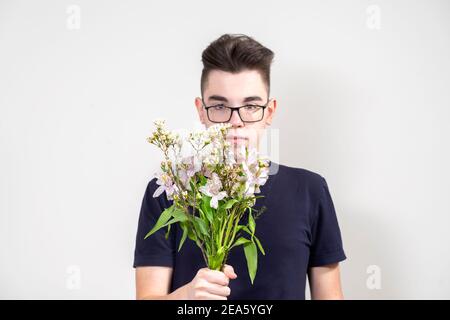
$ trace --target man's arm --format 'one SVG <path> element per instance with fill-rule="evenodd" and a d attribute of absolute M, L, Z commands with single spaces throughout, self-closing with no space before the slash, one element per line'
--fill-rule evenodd
<path fill-rule="evenodd" d="M 311 267 L 308 272 L 308 276 L 311 293 L 311 299 L 316 300 L 337 300 L 344 299 L 341 286 L 340 276 L 339 263 L 329 265 L 317 267 Z"/>
<path fill-rule="evenodd" d="M 137 267 L 135 275 L 136 277 L 136 298 L 140 300 L 141 299 L 166 299 L 169 292 L 171 279 L 173 271 L 173 268 L 169 267 Z"/>
<path fill-rule="evenodd" d="M 173 268 L 156 266 L 136 267 L 136 298 L 140 300 L 143 299 L 167 300 L 192 299 L 201 299 L 226 300 L 231 292 L 229 286 L 229 280 L 237 277 L 232 267 L 226 264 L 222 272 L 205 268 L 199 270 L 192 281 L 185 285 L 170 293 L 170 286 L 173 272 Z"/>

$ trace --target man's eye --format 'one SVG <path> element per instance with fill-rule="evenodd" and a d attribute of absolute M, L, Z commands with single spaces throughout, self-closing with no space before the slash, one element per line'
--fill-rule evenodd
<path fill-rule="evenodd" d="M 226 107 L 223 105 L 216 105 L 212 107 L 214 110 L 219 110 L 217 111 L 225 109 Z"/>
<path fill-rule="evenodd" d="M 245 110 L 250 111 L 254 111 L 258 109 L 259 107 L 260 106 L 252 105 L 247 105 L 246 107 L 245 105 Z"/>

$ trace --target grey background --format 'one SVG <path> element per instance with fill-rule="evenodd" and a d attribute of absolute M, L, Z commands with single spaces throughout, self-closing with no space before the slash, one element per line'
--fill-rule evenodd
<path fill-rule="evenodd" d="M 223 33 L 246 33 L 272 49 L 276 54 L 272 72 L 272 97 L 278 98 L 278 108 L 273 127 L 278 139 L 275 157 L 282 163 L 318 172 L 327 179 L 341 226 L 348 260 L 341 264 L 344 292 L 347 299 L 450 298 L 449 215 L 450 172 L 449 168 L 450 70 L 450 1 L 442 1 L 72 1 L 1 1 L 0 8 L 0 298 L 134 299 L 133 249 L 138 215 L 144 190 L 160 159 L 158 151 L 146 142 L 154 118 L 166 118 L 172 128 L 190 128 L 198 125 L 194 108 L 194 97 L 199 95 L 200 53 L 212 41 Z M 374 276 L 367 272 L 373 265 L 378 268 L 381 287 L 374 289 L 366 284 Z M 80 9 L 80 28 L 74 28 L 72 4 Z"/>

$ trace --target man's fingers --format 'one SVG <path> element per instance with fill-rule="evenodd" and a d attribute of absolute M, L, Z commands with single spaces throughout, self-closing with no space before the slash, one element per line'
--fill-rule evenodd
<path fill-rule="evenodd" d="M 223 269 L 223 273 L 229 278 L 232 279 L 236 279 L 237 277 L 237 275 L 234 271 L 233 267 L 229 265 L 224 265 Z"/>
<path fill-rule="evenodd" d="M 209 270 L 204 273 L 204 277 L 208 282 L 213 283 L 224 286 L 227 286 L 229 283 L 229 278 L 222 272 L 215 270 Z"/>
<path fill-rule="evenodd" d="M 231 290 L 228 286 L 224 286 L 213 283 L 208 283 L 207 286 L 206 290 L 211 294 L 216 295 L 227 297 L 228 296 L 231 294 Z"/>

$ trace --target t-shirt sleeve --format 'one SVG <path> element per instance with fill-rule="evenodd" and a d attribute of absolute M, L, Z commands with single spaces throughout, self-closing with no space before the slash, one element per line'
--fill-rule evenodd
<path fill-rule="evenodd" d="M 319 199 L 313 217 L 311 235 L 312 233 L 312 241 L 310 249 L 309 267 L 314 267 L 327 265 L 339 262 L 345 260 L 346 256 L 344 252 L 341 234 L 334 206 L 326 180 L 321 176 Z"/>
<path fill-rule="evenodd" d="M 143 198 L 138 223 L 133 267 L 146 266 L 164 266 L 173 267 L 174 264 L 175 250 L 174 228 L 170 231 L 168 239 L 165 238 L 167 227 L 159 230 L 144 240 L 145 235 L 154 227 L 161 213 L 172 204 L 167 198 L 165 192 L 154 199 L 153 194 L 158 187 L 156 183 L 156 178 L 153 178 L 148 184 Z"/>

